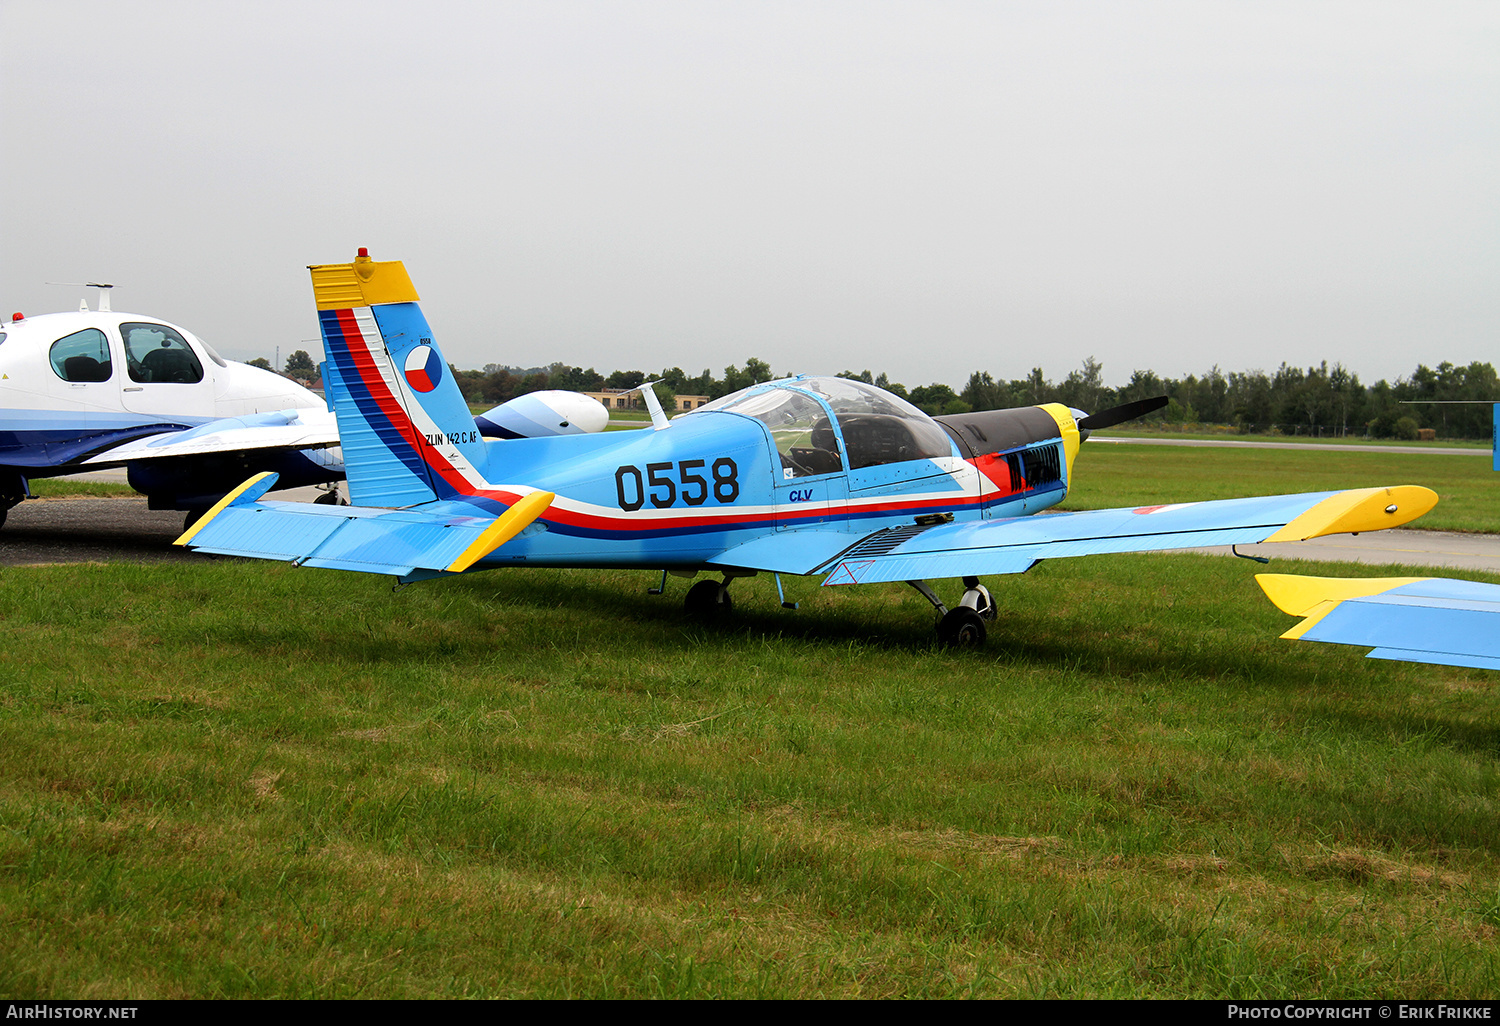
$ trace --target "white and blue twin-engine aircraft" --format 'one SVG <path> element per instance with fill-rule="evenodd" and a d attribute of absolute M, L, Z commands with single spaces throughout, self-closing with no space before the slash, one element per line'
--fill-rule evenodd
<path fill-rule="evenodd" d="M 223 358 L 193 332 L 156 318 L 111 311 L 105 297 L 99 309 L 26 317 L 18 313 L 0 328 L 0 525 L 11 507 L 30 495 L 30 480 L 124 466 L 131 486 L 148 496 L 152 508 L 204 511 L 254 473 L 275 472 L 281 489 L 343 480 L 344 469 L 335 419 L 319 396 L 284 376 Z M 609 414 L 599 402 L 575 392 L 544 391 L 522 396 L 469 421 L 466 427 L 498 439 L 603 430 Z"/>
<path fill-rule="evenodd" d="M 1044 558 L 1300 539 L 1400 526 L 1432 508 L 1437 496 L 1426 488 L 1406 486 L 1033 516 L 1066 496 L 1077 452 L 1088 432 L 1145 411 L 1136 405 L 1089 416 L 1057 404 L 933 418 L 884 390 L 836 377 L 796 377 L 753 386 L 669 421 L 654 408 L 652 427 L 611 433 L 489 442 L 480 436 L 446 367 L 402 263 L 372 261 L 362 253 L 354 262 L 310 268 L 328 360 L 324 383 L 337 417 L 353 504 L 347 508 L 262 500 L 275 474 L 247 480 L 177 541 L 194 550 L 393 575 L 402 583 L 500 567 L 636 567 L 686 576 L 716 572 L 687 591 L 688 609 L 706 616 L 726 611 L 733 578 L 763 573 L 820 576 L 825 587 L 905 580 L 937 607 L 939 636 L 949 643 L 981 643 L 996 608 L 979 575 L 1021 573 Z M 925 581 L 952 576 L 964 579 L 962 602 L 948 610 Z"/>

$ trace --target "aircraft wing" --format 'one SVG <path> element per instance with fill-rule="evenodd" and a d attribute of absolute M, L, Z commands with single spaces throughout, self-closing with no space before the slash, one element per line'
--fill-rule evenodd
<path fill-rule="evenodd" d="M 519 533 L 548 507 L 554 494 L 533 489 L 498 517 L 433 514 L 416 509 L 390 509 L 259 500 L 276 482 L 277 474 L 263 472 L 227 495 L 174 543 L 205 552 L 286 561 L 305 566 L 427 578 L 443 572 L 461 572 Z"/>
<path fill-rule="evenodd" d="M 797 571 L 785 564 L 795 539 L 764 539 L 725 552 L 711 562 L 720 565 L 827 575 L 824 586 L 1026 572 L 1038 560 L 1098 554 L 1165 550 L 1188 547 L 1302 540 L 1330 534 L 1354 533 L 1400 526 L 1427 512 L 1438 501 L 1435 492 L 1419 486 L 1377 488 L 1040 515 L 1026 517 L 888 528 L 857 538 L 831 531 L 813 531 L 826 549 L 842 540 L 844 546 L 823 556 L 812 538 L 795 540 L 801 552 L 815 560 Z"/>
<path fill-rule="evenodd" d="M 266 448 L 313 449 L 339 445 L 335 416 L 324 408 L 300 408 L 281 411 L 217 419 L 188 430 L 157 433 L 118 445 L 83 461 L 80 466 L 116 465 L 154 459 L 247 451 Z"/>
<path fill-rule="evenodd" d="M 1344 579 L 1262 574 L 1255 577 L 1267 595 L 1282 611 L 1305 618 L 1281 638 L 1375 647 L 1367 657 L 1500 670 L 1500 586 L 1462 580 L 1435 578 Z"/>

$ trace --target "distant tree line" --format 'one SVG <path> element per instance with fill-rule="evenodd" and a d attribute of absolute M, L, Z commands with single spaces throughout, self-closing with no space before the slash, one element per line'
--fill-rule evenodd
<path fill-rule="evenodd" d="M 1490 438 L 1492 409 L 1483 403 L 1500 400 L 1500 381 L 1491 363 L 1420 365 L 1410 377 L 1367 386 L 1340 364 L 1301 368 L 1283 364 L 1271 375 L 1259 370 L 1224 373 L 1216 366 L 1203 375 L 1166 379 L 1149 370 L 1135 370 L 1127 384 L 1115 389 L 1102 383 L 1102 365 L 1091 357 L 1060 381 L 1049 381 L 1039 367 L 1022 379 L 996 380 L 989 372 L 974 371 L 961 391 L 941 382 L 909 388 L 881 373 L 843 371 L 839 376 L 874 384 L 903 397 L 931 414 L 949 414 L 1056 402 L 1091 413 L 1138 399 L 1167 395 L 1170 403 L 1154 420 L 1167 425 L 1222 425 L 1239 432 L 1414 439 L 1421 428 L 1432 428 L 1446 438 Z M 526 369 L 490 364 L 482 370 L 452 370 L 469 402 L 497 404 L 541 388 L 592 391 L 608 388 L 633 389 L 647 380 L 661 381 L 656 390 L 665 403 L 676 395 L 708 395 L 711 399 L 775 377 L 766 361 L 751 357 L 742 367 L 730 365 L 719 378 L 708 369 L 693 377 L 676 366 L 651 375 L 635 369 L 605 374 L 560 363 Z M 1475 405 L 1441 405 L 1432 401 L 1472 400 Z"/>

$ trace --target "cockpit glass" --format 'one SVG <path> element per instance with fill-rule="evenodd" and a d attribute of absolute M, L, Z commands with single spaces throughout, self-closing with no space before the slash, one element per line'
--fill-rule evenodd
<path fill-rule="evenodd" d="M 795 384 L 824 397 L 833 409 L 844 439 L 845 455 L 851 469 L 922 459 L 934 459 L 952 455 L 952 443 L 941 427 L 922 411 L 891 393 L 851 379 L 821 377 L 799 380 Z"/>
<path fill-rule="evenodd" d="M 743 397 L 723 408 L 763 421 L 770 430 L 782 463 L 783 479 L 839 472 L 843 469 L 836 438 L 826 411 L 822 405 L 809 396 L 791 389 L 776 388 Z"/>
<path fill-rule="evenodd" d="M 227 367 L 227 362 L 215 349 L 200 337 L 195 337 L 199 345 L 209 358 L 217 365 L 221 367 Z"/>
<path fill-rule="evenodd" d="M 125 345 L 129 376 L 133 381 L 143 383 L 196 383 L 202 381 L 204 375 L 202 365 L 182 335 L 168 325 L 156 323 L 121 323 L 120 329 Z"/>
<path fill-rule="evenodd" d="M 836 472 L 846 460 L 849 470 L 892 463 L 952 456 L 952 443 L 942 428 L 919 408 L 882 389 L 855 380 L 832 377 L 792 378 L 736 392 L 702 406 L 692 414 L 717 410 L 736 412 L 765 421 L 771 429 L 783 461 L 783 472 L 789 477 Z M 843 440 L 843 455 L 820 405 L 800 395 L 799 389 L 823 397 L 834 412 Z"/>

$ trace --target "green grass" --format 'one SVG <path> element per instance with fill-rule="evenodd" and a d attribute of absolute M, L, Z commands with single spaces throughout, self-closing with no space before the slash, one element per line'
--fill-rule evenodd
<path fill-rule="evenodd" d="M 1102 445 L 1084 444 L 1075 462 L 1075 483 L 1062 508 L 1085 509 L 1404 484 L 1424 485 L 1439 493 L 1439 505 L 1409 526 L 1422 529 L 1479 532 L 1500 532 L 1500 475 L 1493 471 L 1491 461 L 1466 455 L 1386 453 L 1375 448 L 1338 454 L 1321 450 L 1249 449 L 1218 447 Z"/>
<path fill-rule="evenodd" d="M 72 478 L 44 478 L 30 480 L 29 487 L 33 495 L 45 498 L 74 497 L 109 497 L 132 496 L 139 494 L 128 485 L 123 483 L 87 481 Z"/>
<path fill-rule="evenodd" d="M 1218 430 L 1177 430 L 1139 426 L 1115 427 L 1093 433 L 1100 437 L 1137 438 L 1161 438 L 1198 440 L 1292 443 L 1367 447 L 1420 447 L 1461 448 L 1490 451 L 1493 444 L 1487 440 L 1461 439 L 1440 439 L 1428 442 L 1392 439 L 1376 439 L 1357 436 L 1335 437 L 1317 437 L 1302 435 L 1239 433 L 1228 426 Z"/>
<path fill-rule="evenodd" d="M 68 566 L 4 571 L 0 592 L 0 991 L 11 997 L 1036 997 L 1488 997 L 1500 987 L 1500 864 L 1494 851 L 1500 736 L 1500 674 L 1364 660 L 1357 650 L 1277 640 L 1292 621 L 1265 602 L 1243 561 L 1190 556 L 1128 556 L 1046 562 L 1024 577 L 992 580 L 1003 611 L 982 654 L 935 649 L 927 603 L 899 585 L 832 590 L 788 579 L 801 612 L 779 610 L 769 578 L 736 582 L 736 618 L 722 630 L 695 627 L 680 615 L 683 581 L 653 599 L 649 573 L 519 571 L 476 575 L 392 591 L 383 579 L 224 560 L 184 566 Z"/>

